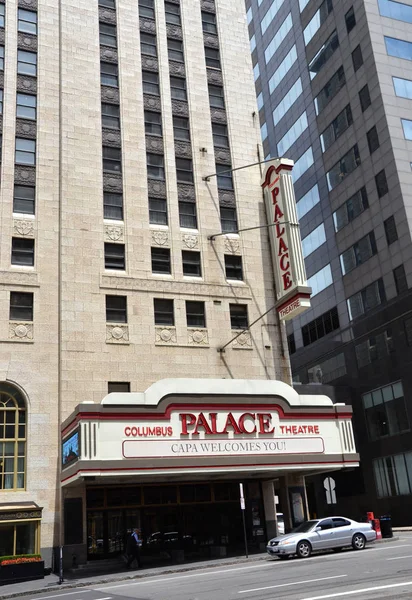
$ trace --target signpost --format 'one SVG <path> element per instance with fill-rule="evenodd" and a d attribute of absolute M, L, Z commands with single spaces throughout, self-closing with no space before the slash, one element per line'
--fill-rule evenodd
<path fill-rule="evenodd" d="M 243 527 L 244 535 L 245 549 L 245 553 L 247 559 L 248 557 L 248 553 L 247 534 L 246 530 L 245 509 L 245 500 L 244 495 L 243 484 L 239 482 L 240 496 L 240 505 L 242 513 Z"/>

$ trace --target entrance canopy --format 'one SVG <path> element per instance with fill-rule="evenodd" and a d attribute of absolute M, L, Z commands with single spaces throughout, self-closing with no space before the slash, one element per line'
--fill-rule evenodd
<path fill-rule="evenodd" d="M 92 477 L 106 478 L 111 481 L 150 480 L 209 478 L 234 478 L 240 475 L 271 477 L 290 471 L 299 471 L 306 475 L 325 471 L 358 466 L 359 457 L 356 452 L 351 421 L 352 407 L 334 403 L 325 395 L 300 395 L 291 387 L 279 381 L 195 379 L 166 379 L 153 384 L 143 393 L 111 393 L 98 404 L 87 402 L 80 404 L 62 426 L 62 485 L 78 483 L 80 479 Z"/>

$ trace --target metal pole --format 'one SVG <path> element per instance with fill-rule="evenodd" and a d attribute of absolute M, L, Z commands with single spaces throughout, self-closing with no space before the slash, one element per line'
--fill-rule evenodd
<path fill-rule="evenodd" d="M 270 312 L 277 307 L 274 305 L 264 313 L 261 315 L 246 328 L 242 330 L 234 337 L 222 347 L 218 348 L 218 353 L 222 353 L 224 352 L 226 347 L 247 331 L 249 331 L 251 328 L 253 326 Z"/>
<path fill-rule="evenodd" d="M 247 533 L 246 529 L 245 508 L 245 502 L 243 490 L 243 484 L 239 482 L 240 496 L 240 503 L 242 515 L 243 526 L 244 538 L 245 550 L 245 554 L 246 558 L 248 558 L 248 554 Z"/>
<path fill-rule="evenodd" d="M 63 546 L 60 546 L 59 549 L 59 585 L 61 585 L 62 584 L 64 580 L 63 575 Z"/>
<path fill-rule="evenodd" d="M 209 178 L 219 175 L 233 172 L 262 164 L 264 164 L 273 160 L 280 157 L 275 157 L 269 159 L 249 164 L 239 167 L 222 171 L 218 173 L 214 173 L 206 176 L 202 178 L 202 180 L 207 182 L 211 179 Z"/>
<path fill-rule="evenodd" d="M 248 231 L 265 228 L 273 227 L 277 225 L 290 224 L 299 227 L 299 223 L 293 223 L 289 221 L 279 222 L 257 226 L 245 228 L 238 230 L 230 232 L 221 232 L 207 237 L 208 241 L 214 241 L 215 238 L 221 236 L 226 236 L 232 234 L 238 234 L 242 232 Z"/>

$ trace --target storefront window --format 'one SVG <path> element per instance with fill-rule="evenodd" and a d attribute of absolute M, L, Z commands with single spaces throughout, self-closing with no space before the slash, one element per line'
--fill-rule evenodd
<path fill-rule="evenodd" d="M 31 521 L 33 522 L 15 523 L 8 523 L 0 524 L 0 556 L 9 556 L 25 554 L 34 554 L 38 553 L 38 542 L 39 538 L 38 531 L 40 521 Z"/>

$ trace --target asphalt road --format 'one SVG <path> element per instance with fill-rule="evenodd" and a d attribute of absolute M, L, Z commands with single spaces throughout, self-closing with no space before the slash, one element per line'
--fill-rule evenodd
<path fill-rule="evenodd" d="M 324 554 L 305 559 L 291 559 L 285 562 L 274 559 L 230 567 L 220 567 L 170 575 L 165 575 L 72 590 L 59 593 L 23 596 L 27 600 L 31 598 L 38 600 L 217 600 L 317 600 L 354 598 L 358 600 L 397 599 L 412 599 L 412 535 L 402 534 L 399 541 L 377 545 L 371 545 L 363 551 L 346 550 L 338 554 Z"/>

